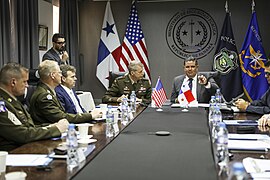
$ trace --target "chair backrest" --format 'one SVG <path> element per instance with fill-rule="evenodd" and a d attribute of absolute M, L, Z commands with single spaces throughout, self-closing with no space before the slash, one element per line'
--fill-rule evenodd
<path fill-rule="evenodd" d="M 128 73 L 126 72 L 112 72 L 110 73 L 109 82 L 109 86 L 110 88 L 112 84 L 116 78 L 123 76 Z"/>
<path fill-rule="evenodd" d="M 29 79 L 28 84 L 30 85 L 37 86 L 38 83 L 40 78 L 38 73 L 38 69 L 29 69 Z"/>
<path fill-rule="evenodd" d="M 36 88 L 36 86 L 34 85 L 29 85 L 25 90 L 25 94 L 20 96 L 17 96 L 17 99 L 25 106 L 28 111 L 29 111 L 30 104 L 30 100 Z"/>
<path fill-rule="evenodd" d="M 83 108 L 88 112 L 94 109 L 95 107 L 95 103 L 92 95 L 91 92 L 76 91 L 76 93 L 78 97 Z"/>
<path fill-rule="evenodd" d="M 18 100 L 25 106 L 27 110 L 29 110 L 30 104 L 30 100 L 36 88 L 40 78 L 39 77 L 38 70 L 36 69 L 29 69 L 29 77 L 28 84 L 29 84 L 28 88 L 25 89 L 25 94 L 17 97 Z"/>

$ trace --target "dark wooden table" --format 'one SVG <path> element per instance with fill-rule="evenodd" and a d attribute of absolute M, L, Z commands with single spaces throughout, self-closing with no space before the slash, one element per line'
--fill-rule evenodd
<path fill-rule="evenodd" d="M 61 180 L 71 179 L 74 176 L 87 164 L 109 144 L 115 137 L 111 138 L 107 138 L 105 132 L 106 128 L 106 124 L 103 122 L 97 122 L 94 126 L 89 128 L 89 134 L 92 134 L 94 139 L 97 139 L 97 142 L 95 144 L 95 148 L 92 153 L 87 156 L 85 162 L 81 163 L 79 167 L 75 168 L 72 172 L 68 172 L 66 166 L 66 160 L 60 159 L 55 159 L 49 164 L 52 170 L 48 172 L 44 171 L 40 171 L 35 167 L 14 167 L 8 166 L 5 173 L 16 171 L 23 171 L 27 173 L 27 180 L 46 180 L 50 179 Z M 10 154 L 48 154 L 52 152 L 54 148 L 56 148 L 63 141 L 60 139 L 56 140 L 46 140 L 38 141 L 26 144 L 10 152 Z M 144 107 L 138 106 L 133 120 L 146 108 Z M 120 121 L 118 121 L 119 130 L 122 131 L 126 126 L 122 125 Z M 132 124 L 132 121 L 128 122 Z"/>
<path fill-rule="evenodd" d="M 19 171 L 23 171 L 27 173 L 27 180 L 33 180 L 54 179 L 61 180 L 70 179 L 80 172 L 83 168 L 87 164 L 105 148 L 115 138 L 106 138 L 105 132 L 106 126 L 104 122 L 97 122 L 94 126 L 90 128 L 89 134 L 93 134 L 94 138 L 98 140 L 95 144 L 95 149 L 91 154 L 86 157 L 86 161 L 80 164 L 80 166 L 76 168 L 71 172 L 68 172 L 66 166 L 66 160 L 57 159 L 53 160 L 50 165 L 52 170 L 48 172 L 43 171 L 39 171 L 34 167 L 7 167 L 7 172 Z M 10 152 L 12 154 L 48 154 L 52 152 L 54 148 L 58 146 L 63 141 L 60 139 L 56 140 L 48 140 L 38 141 L 26 144 Z M 230 167 L 235 162 L 241 162 L 244 158 L 248 157 L 259 158 L 263 158 L 270 159 L 270 153 L 266 152 L 255 152 L 251 153 L 243 152 L 232 152 L 234 156 L 230 162 Z M 261 116 L 257 115 L 244 113 L 237 113 L 233 114 L 223 114 L 224 119 L 240 119 L 247 120 L 245 119 L 253 120 L 257 119 Z M 134 116 L 135 118 L 146 108 L 142 107 L 138 107 L 136 112 Z M 264 131 L 256 127 L 255 133 L 259 133 L 268 134 L 269 136 L 269 131 Z M 228 126 L 228 131 L 231 133 L 236 133 L 236 127 Z M 120 131 L 121 131 L 127 126 L 123 126 L 120 122 L 118 123 Z M 219 179 L 227 179 L 222 177 Z"/>
<path fill-rule="evenodd" d="M 241 151 L 231 151 L 230 153 L 234 154 L 232 155 L 234 156 L 230 159 L 229 166 L 231 170 L 233 163 L 238 162 L 242 162 L 243 159 L 247 157 L 258 158 L 270 159 L 270 154 L 269 152 L 251 151 L 253 152 Z M 232 114 L 223 114 L 223 119 L 227 119 L 244 120 L 258 120 L 261 116 L 262 115 L 247 113 L 234 113 Z M 261 134 L 265 134 L 269 135 L 270 133 L 268 132 L 270 132 L 268 127 L 264 128 L 256 127 L 254 125 L 254 132 L 252 133 Z M 238 133 L 236 129 L 240 126 L 227 126 L 228 132 L 231 133 Z M 219 179 L 228 179 L 223 177 L 222 177 Z"/>

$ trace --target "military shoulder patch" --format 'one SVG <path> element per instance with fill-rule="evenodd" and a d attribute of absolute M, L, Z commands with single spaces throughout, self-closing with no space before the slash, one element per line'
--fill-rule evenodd
<path fill-rule="evenodd" d="M 52 100 L 52 95 L 48 94 L 47 97 L 48 100 Z"/>

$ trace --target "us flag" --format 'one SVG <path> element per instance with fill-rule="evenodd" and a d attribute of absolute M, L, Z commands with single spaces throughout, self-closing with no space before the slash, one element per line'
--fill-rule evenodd
<path fill-rule="evenodd" d="M 164 89 L 163 85 L 160 79 L 160 76 L 157 81 L 157 83 L 154 90 L 153 90 L 152 94 L 152 98 L 154 101 L 156 106 L 160 108 L 167 99 L 166 93 Z"/>
<path fill-rule="evenodd" d="M 144 66 L 145 74 L 146 78 L 150 80 L 150 72 L 148 60 L 148 55 L 144 37 L 141 26 L 137 11 L 135 2 L 133 2 L 131 8 L 128 21 L 126 30 L 124 40 L 122 44 L 121 63 L 122 67 L 121 71 L 127 71 L 127 67 L 130 61 L 140 61 Z"/>

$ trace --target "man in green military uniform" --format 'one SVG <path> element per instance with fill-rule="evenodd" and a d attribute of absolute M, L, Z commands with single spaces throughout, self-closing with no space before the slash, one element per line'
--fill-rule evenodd
<path fill-rule="evenodd" d="M 27 82 L 28 80 L 28 70 L 22 66 L 16 63 L 9 63 L 2 68 L 0 72 L 0 150 L 9 151 L 23 144 L 33 141 L 52 138 L 61 136 L 61 133 L 66 131 L 68 126 L 68 121 L 64 119 L 59 118 L 57 123 L 51 125 L 46 127 L 39 127 L 35 126 L 31 117 L 22 104 L 18 101 L 16 97 L 24 94 L 25 90 L 28 86 Z"/>
<path fill-rule="evenodd" d="M 64 118 L 73 123 L 80 123 L 90 121 L 96 118 L 102 117 L 101 111 L 96 109 L 89 113 L 82 113 L 74 114 L 66 113 L 64 108 L 61 104 L 57 98 L 54 88 L 58 86 L 61 82 L 62 73 L 59 66 L 55 61 L 46 60 L 41 62 L 38 68 L 38 72 L 40 77 L 40 82 L 37 88 L 33 94 L 30 101 L 30 114 L 37 124 L 49 123 L 53 123 L 60 119 Z"/>
<path fill-rule="evenodd" d="M 144 74 L 144 71 L 143 64 L 139 62 L 131 62 L 128 67 L 129 73 L 126 75 L 122 77 L 117 78 L 113 83 L 112 85 L 105 94 L 102 100 L 103 103 L 120 102 L 121 102 L 124 97 L 129 97 L 132 91 L 135 91 L 137 99 L 137 101 L 141 102 L 145 104 L 150 104 L 151 100 L 151 86 L 149 82 L 149 80 L 143 78 Z"/>

